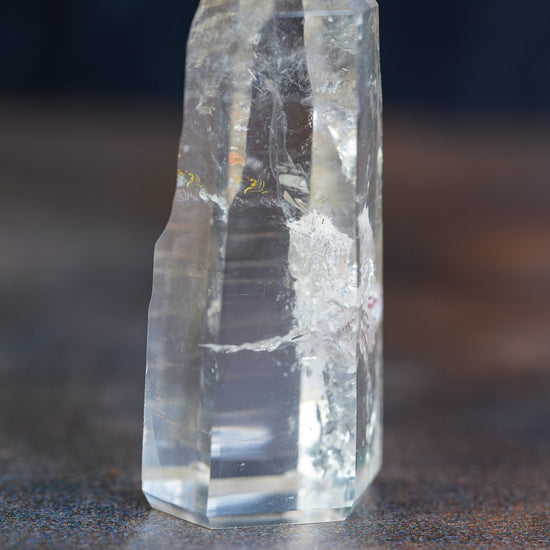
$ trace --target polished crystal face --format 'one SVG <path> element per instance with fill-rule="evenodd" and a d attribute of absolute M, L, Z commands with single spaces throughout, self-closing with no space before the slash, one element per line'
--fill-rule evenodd
<path fill-rule="evenodd" d="M 382 315 L 381 150 L 381 94 L 379 68 L 377 4 L 369 0 L 202 0 L 193 24 L 187 50 L 184 124 L 179 153 L 177 187 L 170 220 L 156 246 L 153 290 L 149 318 L 143 460 L 143 489 L 152 506 L 211 528 L 273 522 L 305 522 L 344 519 L 379 469 L 381 462 L 381 319 Z"/>

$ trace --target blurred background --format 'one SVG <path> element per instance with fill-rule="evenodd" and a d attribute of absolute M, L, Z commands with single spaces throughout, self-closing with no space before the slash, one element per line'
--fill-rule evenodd
<path fill-rule="evenodd" d="M 550 1 L 478 0 L 474 2 L 380 0 L 382 64 L 385 113 L 385 217 L 386 351 L 385 464 L 381 476 L 351 522 L 337 526 L 263 530 L 272 548 L 285 547 L 356 548 L 371 544 L 390 548 L 421 542 L 426 547 L 495 544 L 550 545 L 550 43 Z M 22 0 L 0 4 L 0 545 L 6 548 L 31 548 L 55 542 L 57 548 L 120 545 L 144 548 L 186 540 L 208 548 L 254 547 L 254 535 L 234 531 L 223 540 L 149 510 L 139 491 L 140 448 L 147 309 L 151 286 L 153 246 L 167 219 L 174 190 L 177 147 L 181 126 L 185 40 L 197 1 L 105 0 Z"/>
<path fill-rule="evenodd" d="M 523 7 L 512 0 L 483 0 L 472 2 L 381 0 L 381 40 L 384 59 L 384 90 L 387 107 L 395 105 L 416 109 L 437 108 L 479 110 L 548 111 L 550 104 L 549 40 L 550 5 L 543 0 L 532 0 Z M 5 92 L 23 94 L 137 97 L 179 101 L 182 94 L 184 50 L 187 31 L 198 2 L 194 0 L 180 2 L 168 0 L 159 5 L 149 0 L 82 0 L 75 2 L 68 0 L 4 2 L 0 27 L 0 47 L 4 53 L 0 84 Z"/>

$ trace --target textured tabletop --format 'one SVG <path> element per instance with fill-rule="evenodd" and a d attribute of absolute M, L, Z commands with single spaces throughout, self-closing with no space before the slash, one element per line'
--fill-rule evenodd
<path fill-rule="evenodd" d="M 181 106 L 86 104 L 33 104 L 4 101 L 1 105 L 0 312 L 0 548 L 171 548 L 242 549 L 545 548 L 550 547 L 550 162 L 550 125 L 520 120 L 409 117 L 388 111 L 385 128 L 385 320 L 385 454 L 382 472 L 353 516 L 343 523 L 209 531 L 151 510 L 140 492 L 140 456 L 147 306 L 150 293 L 153 245 L 167 217 L 175 180 L 175 165 Z"/>

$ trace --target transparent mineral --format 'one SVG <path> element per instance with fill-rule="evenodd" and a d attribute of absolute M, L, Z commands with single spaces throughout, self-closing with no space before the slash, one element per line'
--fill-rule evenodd
<path fill-rule="evenodd" d="M 149 318 L 143 458 L 143 490 L 153 507 L 211 528 L 272 522 L 309 522 L 345 519 L 381 465 L 381 319 L 382 315 L 381 146 L 381 97 L 378 43 L 378 9 L 375 0 L 201 0 L 188 41 L 183 131 L 180 145 L 177 184 L 171 217 L 155 249 L 153 292 Z"/>

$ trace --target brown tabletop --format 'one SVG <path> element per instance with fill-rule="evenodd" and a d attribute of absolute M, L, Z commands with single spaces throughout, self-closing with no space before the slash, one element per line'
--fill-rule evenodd
<path fill-rule="evenodd" d="M 175 182 L 175 161 L 181 114 L 180 105 L 2 101 L 0 109 L 0 548 L 186 548 L 235 549 L 546 548 L 550 547 L 550 189 L 550 124 L 535 119 L 405 115 L 387 109 L 385 129 L 385 345 L 385 454 L 383 470 L 353 517 L 341 523 L 209 531 L 151 510 L 140 493 L 140 457 L 146 321 L 152 269 L 152 247 L 166 220 Z"/>

